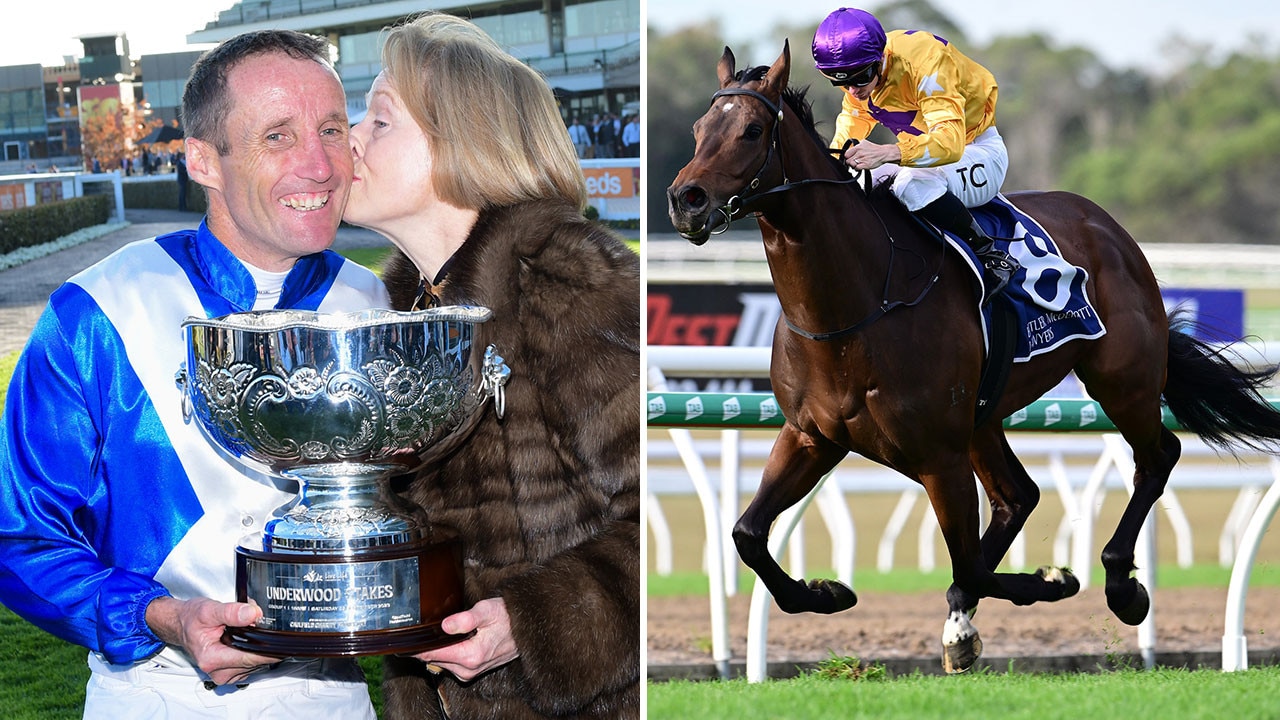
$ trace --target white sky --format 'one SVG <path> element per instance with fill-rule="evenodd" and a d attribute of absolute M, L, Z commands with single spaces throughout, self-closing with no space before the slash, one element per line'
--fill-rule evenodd
<path fill-rule="evenodd" d="M 1210 46 L 1219 53 L 1249 45 L 1250 38 L 1263 38 L 1264 46 L 1274 51 L 1280 42 L 1280 3 L 1273 0 L 1236 0 L 1211 4 L 1200 0 L 1076 0 L 1053 3 L 1033 0 L 933 0 L 934 5 L 954 18 L 974 42 L 987 43 L 993 36 L 1040 31 L 1055 39 L 1059 45 L 1084 45 L 1115 67 L 1159 68 L 1163 43 L 1175 35 Z M 6 39 L 0 46 L 0 66 L 31 63 L 59 64 L 63 55 L 81 55 L 77 36 L 122 31 L 128 35 L 132 55 L 188 50 L 184 36 L 198 30 L 236 0 L 57 0 L 48 4 L 37 0 L 8 0 L 3 17 Z M 753 41 L 756 29 L 786 19 L 808 18 L 816 21 L 840 5 L 840 0 L 648 0 L 642 5 L 650 25 L 666 32 L 719 15 L 729 43 Z M 808 39 L 792 38 L 793 44 L 807 47 Z"/>
<path fill-rule="evenodd" d="M 1263 47 L 1274 53 L 1280 40 L 1280 3 L 1275 0 L 1232 0 L 1216 3 L 1203 0 L 1072 0 L 1068 2 L 1046 2 L 1039 0 L 931 0 L 932 5 L 952 18 L 974 43 L 986 43 L 996 36 L 1025 34 L 1036 30 L 1055 40 L 1056 47 L 1077 45 L 1089 48 L 1115 69 L 1137 67 L 1158 71 L 1168 58 L 1162 56 L 1161 47 L 1174 35 L 1209 46 L 1216 55 L 1249 46 L 1251 37 L 1264 39 Z M 881 3 L 869 1 L 862 3 L 821 0 L 647 0 L 648 26 L 667 32 L 719 16 L 726 43 L 756 41 L 759 28 L 778 23 L 800 24 L 799 17 L 815 23 L 841 5 L 873 9 Z M 798 45 L 807 54 L 811 38 L 790 38 L 794 54 Z M 764 63 L 770 58 L 742 58 L 743 62 Z"/>
<path fill-rule="evenodd" d="M 0 45 L 0 66 L 38 63 L 44 65 L 60 64 L 64 55 L 82 56 L 82 46 L 77 36 L 123 32 L 128 36 L 131 56 L 199 49 L 207 46 L 186 46 L 186 34 L 203 29 L 208 22 L 216 19 L 217 12 L 234 6 L 236 0 L 54 0 L 48 3 L 37 0 L 6 0 L 3 18 L 5 40 Z"/>

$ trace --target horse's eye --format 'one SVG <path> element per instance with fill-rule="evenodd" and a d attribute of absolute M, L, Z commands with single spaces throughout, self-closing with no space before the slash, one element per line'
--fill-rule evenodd
<path fill-rule="evenodd" d="M 744 133 L 744 138 L 748 140 L 757 140 L 762 136 L 763 132 L 762 126 L 753 123 L 748 125 Z"/>

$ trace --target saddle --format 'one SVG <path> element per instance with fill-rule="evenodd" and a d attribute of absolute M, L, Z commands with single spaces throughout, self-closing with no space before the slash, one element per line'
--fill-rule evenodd
<path fill-rule="evenodd" d="M 1087 297 L 1086 286 L 1088 272 L 1066 261 L 1045 229 L 1000 194 L 992 201 L 971 211 L 975 219 L 997 246 L 1017 259 L 1021 266 L 1005 288 L 984 307 L 980 306 L 983 294 L 983 266 L 970 246 L 960 238 L 944 233 L 949 244 L 964 258 L 974 280 L 974 301 L 982 318 L 985 352 L 978 396 L 976 425 L 988 419 L 1004 389 L 1013 363 L 1026 361 L 1072 340 L 1101 338 L 1107 332 Z"/>

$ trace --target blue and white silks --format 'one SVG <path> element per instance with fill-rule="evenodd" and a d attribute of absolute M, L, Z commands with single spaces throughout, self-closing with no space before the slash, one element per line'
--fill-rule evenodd
<path fill-rule="evenodd" d="M 214 449 L 194 423 L 184 423 L 175 374 L 186 358 L 181 323 L 190 316 L 210 318 L 253 308 L 257 293 L 250 273 L 201 223 L 201 227 L 133 243 L 72 278 L 53 293 L 14 371 L 0 430 L 0 601 L 24 618 L 55 635 L 101 654 L 109 663 L 128 664 L 161 653 L 161 660 L 189 667 L 190 659 L 157 639 L 144 622 L 147 603 L 160 595 L 234 601 L 234 547 L 242 536 L 261 529 L 270 512 L 294 497 L 296 488 L 247 472 Z M 337 312 L 389 306 L 384 287 L 373 273 L 328 251 L 301 258 L 286 278 L 277 307 Z"/>

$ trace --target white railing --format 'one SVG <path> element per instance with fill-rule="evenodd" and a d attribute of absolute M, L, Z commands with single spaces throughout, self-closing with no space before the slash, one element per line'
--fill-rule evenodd
<path fill-rule="evenodd" d="M 717 504 L 703 458 L 708 454 L 704 443 L 695 443 L 688 428 L 668 426 L 702 506 L 707 535 L 706 566 L 711 582 L 712 656 L 722 677 L 728 677 L 729 662 L 726 597 L 736 592 L 736 561 L 729 535 L 738 506 L 743 443 L 737 430 L 724 429 L 720 444 L 720 500 Z M 1037 440 L 1061 446 L 1047 451 L 1049 472 L 1063 502 L 1064 514 L 1054 544 L 1054 564 L 1085 568 L 1092 566 L 1093 523 L 1113 469 L 1131 495 L 1133 463 L 1128 447 L 1117 434 L 1102 434 L 1102 451 L 1077 443 Z M 1280 503 L 1280 461 L 1271 460 L 1269 479 L 1235 472 L 1209 484 L 1241 488 L 1218 540 L 1221 561 L 1234 553 L 1223 640 L 1223 670 L 1228 671 L 1247 668 L 1247 648 L 1243 630 L 1244 603 L 1252 563 L 1262 536 Z M 863 484 L 827 477 L 799 504 L 780 515 L 769 542 L 770 553 L 779 558 L 809 504 L 819 496 L 819 507 L 832 538 L 833 564 L 840 580 L 852 586 L 854 533 L 852 520 L 841 490 L 855 490 Z M 722 377 L 762 376 L 767 374 L 769 348 L 680 348 L 649 346 L 650 390 L 664 390 L 665 374 Z M 1138 646 L 1147 667 L 1154 666 L 1155 562 L 1154 522 L 1148 516 L 1135 550 L 1138 578 L 1152 593 L 1152 609 L 1138 629 Z M 749 682 L 761 682 L 766 676 L 765 648 L 770 597 L 762 582 L 755 580 L 748 626 L 747 674 Z M 670 538 L 657 535 L 667 531 L 653 477 L 652 459 L 668 454 L 665 444 L 649 442 L 650 469 L 648 507 L 649 527 L 655 534 L 658 570 L 671 567 Z M 904 491 L 879 543 L 877 563 L 882 570 L 892 567 L 894 546 L 921 491 L 913 486 Z M 1191 563 L 1191 528 L 1171 486 L 1160 500 L 1174 530 L 1178 564 L 1185 567 Z M 936 518 L 928 511 L 920 529 L 920 568 L 932 569 Z M 1079 493 L 1067 473 L 1067 459 L 1083 455 L 1097 458 Z M 803 576 L 803 543 L 791 543 L 791 573 Z M 1184 444 L 1183 459 L 1211 453 L 1202 442 L 1189 438 Z M 1025 564 L 1025 541 L 1020 535 L 1009 554 L 1014 568 Z M 744 443 L 754 460 L 768 454 L 761 443 Z M 1082 589 L 1090 585 L 1089 571 L 1079 573 Z M 1271 486 L 1259 504 L 1257 499 L 1262 486 Z M 863 470 L 857 480 L 876 474 Z"/>

